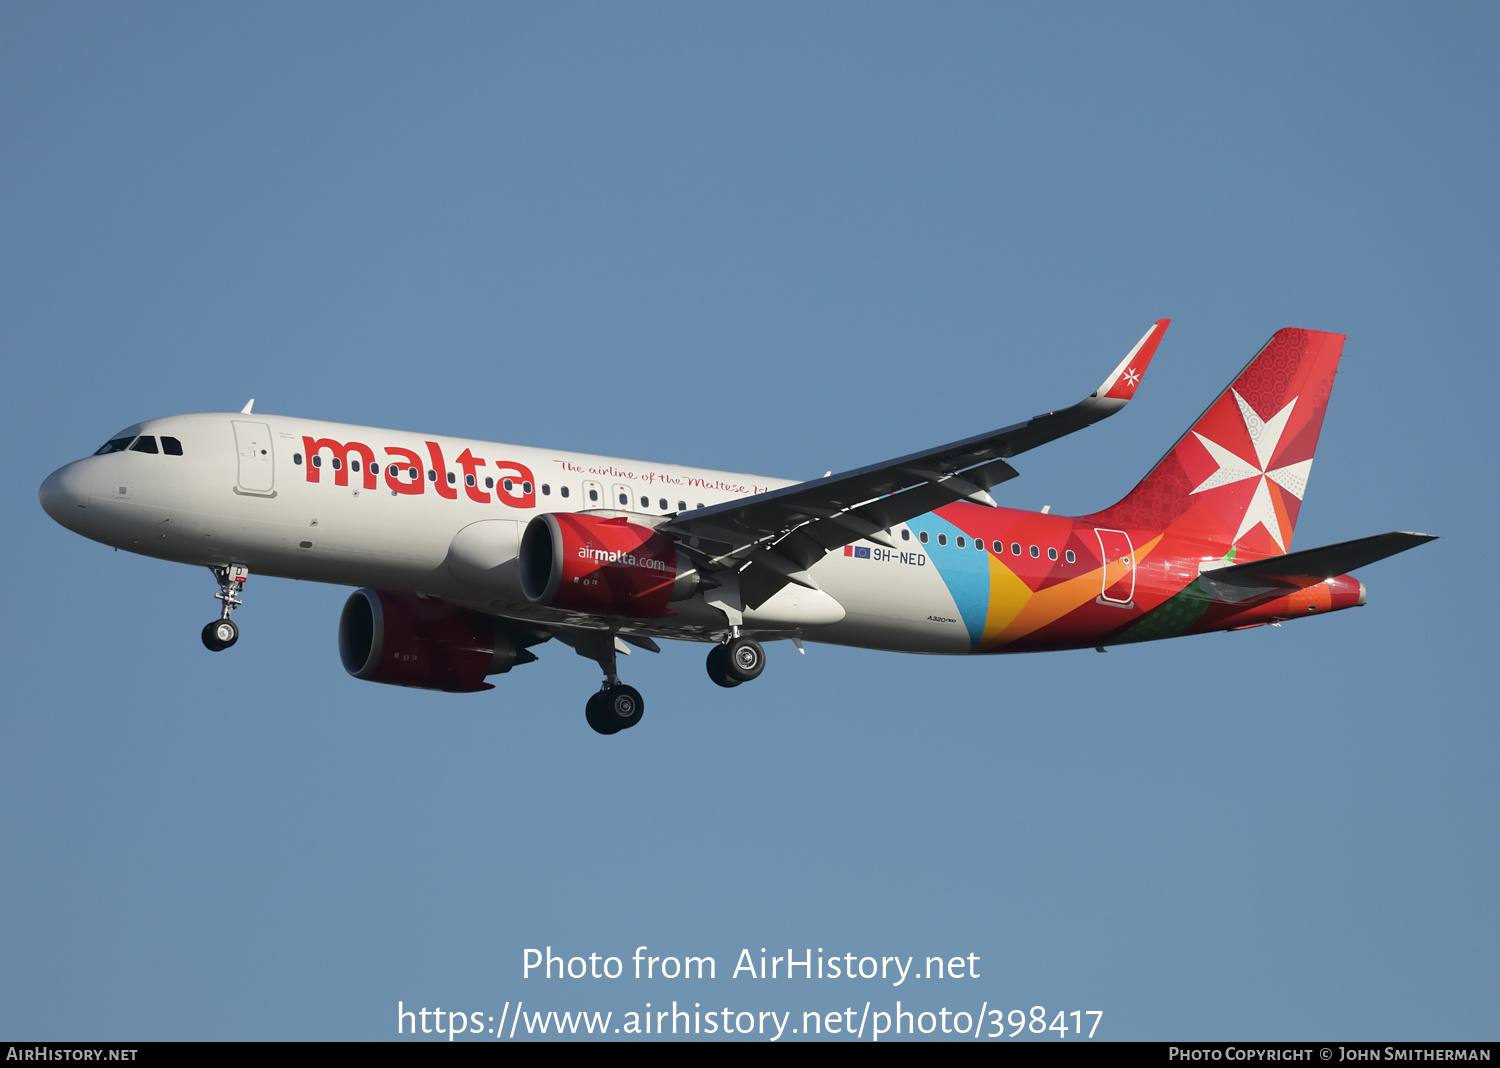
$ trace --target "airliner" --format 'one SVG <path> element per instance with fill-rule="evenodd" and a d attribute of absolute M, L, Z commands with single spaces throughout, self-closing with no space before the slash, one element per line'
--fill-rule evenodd
<path fill-rule="evenodd" d="M 248 577 L 262 575 L 354 586 L 338 621 L 337 646 L 345 670 L 359 680 L 461 693 L 493 689 L 486 679 L 537 659 L 533 649 L 553 639 L 600 665 L 604 681 L 586 703 L 586 722 L 605 736 L 639 724 L 645 702 L 618 674 L 618 656 L 671 639 L 707 644 L 707 673 L 721 687 L 738 687 L 763 673 L 767 641 L 818 642 L 913 653 L 960 655 L 1106 648 L 1171 637 L 1271 625 L 1366 604 L 1366 586 L 1348 572 L 1432 539 L 1428 534 L 1394 532 L 1293 552 L 1291 544 L 1345 336 L 1301 329 L 1280 329 L 1136 487 L 1111 507 L 1078 518 L 1002 507 L 990 492 L 1017 474 L 1012 458 L 1122 410 L 1134 396 L 1170 322 L 1160 319 L 1083 401 L 1014 425 L 856 469 L 798 481 L 255 413 L 253 400 L 237 413 L 182 415 L 135 424 L 49 476 L 40 488 L 41 505 L 61 526 L 118 549 L 210 569 L 218 585 L 219 615 L 202 629 L 202 644 L 216 653 L 235 645 Z"/>

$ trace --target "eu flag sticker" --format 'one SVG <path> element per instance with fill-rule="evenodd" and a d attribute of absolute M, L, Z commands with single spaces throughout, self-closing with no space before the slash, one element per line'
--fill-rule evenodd
<path fill-rule="evenodd" d="M 854 554 L 856 558 L 869 559 L 871 551 L 869 547 L 855 547 Z"/>

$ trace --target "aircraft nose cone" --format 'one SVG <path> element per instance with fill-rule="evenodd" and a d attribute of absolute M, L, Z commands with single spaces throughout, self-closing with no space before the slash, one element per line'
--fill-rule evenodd
<path fill-rule="evenodd" d="M 67 527 L 72 527 L 78 520 L 80 509 L 86 508 L 88 501 L 88 480 L 81 461 L 65 466 L 49 475 L 40 487 L 39 498 L 42 507 L 52 519 Z"/>

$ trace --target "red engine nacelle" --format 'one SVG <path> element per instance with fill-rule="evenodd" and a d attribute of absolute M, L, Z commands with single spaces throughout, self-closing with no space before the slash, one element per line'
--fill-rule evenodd
<path fill-rule="evenodd" d="M 610 518 L 578 513 L 546 513 L 533 518 L 523 534 L 519 560 L 522 591 L 531 602 L 549 607 L 636 617 L 655 617 L 672 613 L 668 603 L 692 597 L 698 586 L 698 573 L 671 537 L 622 517 Z"/>
<path fill-rule="evenodd" d="M 484 678 L 536 659 L 497 618 L 455 606 L 438 599 L 360 588 L 346 602 L 339 625 L 339 651 L 344 668 L 354 677 L 368 681 L 451 692 L 474 692 L 493 688 Z"/>

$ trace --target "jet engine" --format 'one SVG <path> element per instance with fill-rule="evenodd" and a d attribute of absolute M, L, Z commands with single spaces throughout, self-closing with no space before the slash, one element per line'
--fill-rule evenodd
<path fill-rule="evenodd" d="M 699 589 L 698 571 L 670 537 L 623 516 L 613 517 L 574 513 L 544 513 L 531 519 L 522 538 L 519 557 L 521 589 L 529 601 L 542 606 L 643 618 L 672 614 L 668 603 L 688 599 Z"/>
<path fill-rule="evenodd" d="M 496 618 L 432 598 L 365 588 L 351 594 L 343 609 L 337 637 L 342 664 L 353 677 L 379 683 L 452 692 L 475 692 L 494 688 L 484 677 L 509 671 L 514 665 L 532 662 L 537 658 L 524 647 L 545 640 L 545 635 L 524 633 Z"/>

